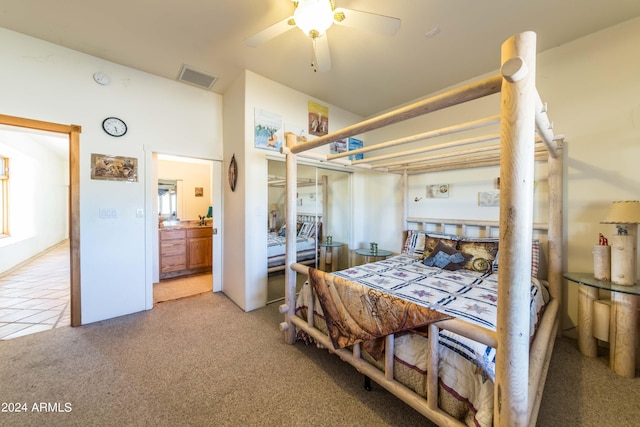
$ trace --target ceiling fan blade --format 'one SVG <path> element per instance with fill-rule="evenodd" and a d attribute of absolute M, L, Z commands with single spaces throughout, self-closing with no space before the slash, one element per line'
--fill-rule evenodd
<path fill-rule="evenodd" d="M 245 44 L 250 47 L 256 47 L 296 27 L 293 20 L 293 16 L 291 16 L 274 24 L 259 32 L 254 35 L 249 37 L 244 40 Z"/>
<path fill-rule="evenodd" d="M 336 24 L 364 30 L 390 36 L 396 33 L 400 27 L 400 19 L 383 15 L 343 8 L 336 8 L 334 12 L 335 20 Z M 344 19 L 340 20 L 340 13 L 344 14 Z"/>
<path fill-rule="evenodd" d="M 313 66 L 315 71 L 322 72 L 326 72 L 330 71 L 331 67 L 331 59 L 327 35 L 326 36 L 326 32 L 324 35 L 313 39 L 314 47 L 314 62 Z"/>

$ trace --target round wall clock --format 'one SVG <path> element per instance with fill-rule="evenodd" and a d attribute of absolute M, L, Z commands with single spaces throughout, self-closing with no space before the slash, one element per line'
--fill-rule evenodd
<path fill-rule="evenodd" d="M 102 123 L 103 130 L 108 134 L 115 137 L 120 137 L 127 133 L 127 126 L 124 121 L 118 118 L 114 117 L 107 117 Z"/>
<path fill-rule="evenodd" d="M 237 173 L 238 175 L 237 167 L 237 163 L 235 158 L 235 154 L 233 154 L 229 165 L 228 173 L 228 177 L 230 188 L 233 192 L 235 191 L 237 180 Z"/>

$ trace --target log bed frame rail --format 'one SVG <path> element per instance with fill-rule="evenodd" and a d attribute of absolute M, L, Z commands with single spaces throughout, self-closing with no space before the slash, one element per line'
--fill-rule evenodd
<path fill-rule="evenodd" d="M 500 251 L 499 262 L 497 329 L 493 331 L 455 319 L 437 322 L 429 326 L 429 337 L 437 337 L 440 329 L 446 329 L 496 348 L 496 375 L 494 389 L 494 426 L 535 426 L 549 363 L 558 331 L 562 291 L 562 151 L 563 137 L 554 135 L 543 103 L 535 87 L 536 67 L 536 33 L 524 32 L 515 35 L 503 43 L 501 51 L 502 73 L 366 120 L 299 145 L 295 145 L 295 138 L 287 135 L 287 145 L 281 149 L 286 156 L 287 229 L 295 228 L 296 206 L 297 156 L 344 165 L 402 173 L 406 205 L 408 175 L 429 171 L 500 165 L 500 222 L 441 220 L 407 218 L 408 222 L 431 222 L 491 228 L 499 226 Z M 354 345 L 352 350 L 334 349 L 328 336 L 313 327 L 313 315 L 308 321 L 296 316 L 296 273 L 308 274 L 308 267 L 295 262 L 295 233 L 287 234 L 285 301 L 279 308 L 286 318 L 280 325 L 287 343 L 294 344 L 296 328 L 304 330 L 320 344 L 336 354 L 438 425 L 463 425 L 438 407 L 438 360 L 437 356 L 438 339 L 429 339 L 428 391 L 426 400 L 393 379 L 393 351 L 386 351 L 384 372 L 362 360 L 360 345 Z M 500 115 L 365 147 L 359 150 L 327 156 L 306 152 L 336 140 L 359 134 L 499 92 L 501 96 Z M 533 173 L 535 160 L 548 160 L 549 198 L 549 221 L 547 235 L 548 280 L 551 299 L 546 308 L 534 340 L 529 344 L 529 318 L 520 314 L 529 311 L 529 286 L 513 286 L 528 282 L 531 275 L 531 245 L 533 229 L 548 227 L 533 223 Z M 500 134 L 477 138 L 470 138 L 379 157 L 369 157 L 365 161 L 349 161 L 342 157 L 490 125 L 500 122 Z M 473 144 L 499 138 L 501 144 L 494 146 L 462 149 L 452 154 L 448 153 L 416 159 L 415 155 L 424 152 Z M 386 349 L 393 349 L 394 336 L 386 336 Z M 394 164 L 390 159 L 408 155 L 414 156 L 411 161 L 396 159 Z M 308 313 L 313 313 L 313 301 L 309 301 Z M 461 160 L 449 160 L 452 155 Z"/>

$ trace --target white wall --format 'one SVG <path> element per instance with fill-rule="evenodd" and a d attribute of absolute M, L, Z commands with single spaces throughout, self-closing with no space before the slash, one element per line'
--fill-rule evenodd
<path fill-rule="evenodd" d="M 151 278 L 147 278 L 152 267 L 145 268 L 152 258 L 145 253 L 151 247 L 149 234 L 145 228 L 145 221 L 156 219 L 135 216 L 137 209 L 145 209 L 146 161 L 148 152 L 157 152 L 209 159 L 222 159 L 222 96 L 139 71 L 0 28 L 0 79 L 3 83 L 0 109 L 4 114 L 64 124 L 82 125 L 80 140 L 80 238 L 82 322 L 88 323 L 149 308 Z M 90 176 L 90 161 L 92 153 L 134 157 L 139 160 L 139 181 L 134 183 L 92 180 Z M 108 137 L 101 129 L 101 121 L 107 116 L 118 116 L 126 121 L 130 130 L 123 138 Z M 102 86 L 95 83 L 91 77 L 96 70 L 104 72 L 111 76 L 111 84 Z M 115 209 L 118 218 L 109 219 L 98 218 L 100 208 Z"/>
<path fill-rule="evenodd" d="M 244 130 L 245 88 L 245 76 L 243 72 L 225 92 L 224 109 L 224 155 L 223 169 L 226 173 L 233 155 L 238 165 L 238 176 L 235 191 L 231 191 L 227 178 L 224 178 L 224 215 L 225 219 L 222 231 L 223 253 L 223 292 L 240 307 L 246 310 L 247 304 L 246 292 L 247 284 L 246 276 L 247 252 L 246 246 L 252 244 L 247 235 L 245 228 L 246 204 L 246 180 L 254 175 L 248 173 L 245 158 Z"/>
<path fill-rule="evenodd" d="M 628 22 L 594 34 L 544 53 L 539 60 L 538 85 L 550 107 L 550 115 L 559 132 L 566 134 L 568 142 L 566 168 L 565 202 L 567 255 L 567 271 L 593 271 L 593 245 L 597 244 L 599 231 L 608 236 L 614 233 L 614 226 L 599 224 L 614 200 L 640 200 L 640 175 L 637 170 L 640 152 L 640 57 L 634 53 L 640 45 L 640 17 Z M 567 288 L 571 324 L 575 325 L 577 318 L 577 285 L 569 284 Z"/>

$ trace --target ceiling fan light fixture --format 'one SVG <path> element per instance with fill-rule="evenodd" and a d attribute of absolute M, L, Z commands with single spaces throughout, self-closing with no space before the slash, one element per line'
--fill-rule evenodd
<path fill-rule="evenodd" d="M 307 35 L 312 38 L 316 38 L 321 36 L 332 26 L 334 16 L 332 2 L 329 0 L 300 0 L 294 12 L 294 19 L 297 26 Z"/>

